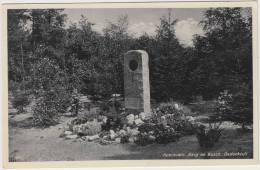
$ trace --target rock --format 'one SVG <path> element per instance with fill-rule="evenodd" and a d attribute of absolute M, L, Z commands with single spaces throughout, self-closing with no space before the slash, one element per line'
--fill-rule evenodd
<path fill-rule="evenodd" d="M 129 140 L 129 143 L 134 143 L 134 141 L 135 141 L 133 137 L 129 138 L 128 142 Z"/>
<path fill-rule="evenodd" d="M 135 116 L 132 114 L 131 114 L 127 116 L 126 119 L 128 125 L 133 125 L 134 124 Z"/>
<path fill-rule="evenodd" d="M 86 96 L 81 96 L 79 99 L 80 102 L 83 103 L 90 103 L 92 101 Z"/>
<path fill-rule="evenodd" d="M 167 121 L 165 116 L 161 116 L 161 123 L 164 125 L 162 126 L 167 126 Z"/>
<path fill-rule="evenodd" d="M 153 135 L 154 133 L 154 131 L 149 131 L 149 134 Z"/>
<path fill-rule="evenodd" d="M 115 141 L 116 143 L 120 143 L 121 142 L 121 138 L 116 138 Z"/>
<path fill-rule="evenodd" d="M 155 141 L 156 137 L 152 135 L 149 135 L 149 139 L 152 141 Z"/>
<path fill-rule="evenodd" d="M 64 134 L 67 135 L 71 135 L 73 133 L 70 131 L 65 131 Z"/>
<path fill-rule="evenodd" d="M 126 135 L 126 131 L 122 129 L 119 131 L 119 135 L 121 136 L 125 136 Z"/>
<path fill-rule="evenodd" d="M 70 112 L 67 112 L 63 114 L 64 116 L 69 117 L 73 116 L 74 115 Z"/>
<path fill-rule="evenodd" d="M 112 141 L 110 141 L 102 139 L 100 142 L 101 145 L 105 145 L 112 144 Z"/>
<path fill-rule="evenodd" d="M 178 104 L 176 102 L 174 105 L 175 109 L 180 110 L 180 108 Z"/>
<path fill-rule="evenodd" d="M 107 123 L 107 118 L 108 120 L 107 116 L 103 116 L 102 121 L 103 124 Z"/>
<path fill-rule="evenodd" d="M 18 110 L 14 108 L 10 108 L 12 109 L 8 109 L 9 115 L 13 114 L 17 114 Z"/>
<path fill-rule="evenodd" d="M 70 112 L 72 109 L 70 105 L 66 110 L 68 112 Z"/>
<path fill-rule="evenodd" d="M 91 142 L 92 141 L 97 140 L 95 139 L 99 139 L 99 135 L 94 135 L 92 136 L 87 136 L 86 139 Z"/>
<path fill-rule="evenodd" d="M 126 118 L 128 126 L 129 125 L 133 125 L 135 117 L 133 114 L 129 114 Z"/>
<path fill-rule="evenodd" d="M 139 134 L 140 132 L 139 133 L 138 128 L 133 128 L 135 129 L 129 129 L 129 131 L 127 132 L 129 135 L 130 136 L 135 136 Z"/>
<path fill-rule="evenodd" d="M 68 135 L 64 138 L 69 139 L 75 139 L 79 136 L 75 135 Z"/>
<path fill-rule="evenodd" d="M 103 139 L 108 139 L 108 135 L 107 137 L 106 135 L 101 138 Z"/>
<path fill-rule="evenodd" d="M 186 119 L 191 122 L 194 123 L 196 119 L 192 116 L 186 116 Z"/>
<path fill-rule="evenodd" d="M 141 112 L 139 116 L 141 119 L 142 120 L 147 120 L 149 116 L 149 114 L 144 112 Z"/>
<path fill-rule="evenodd" d="M 126 128 L 126 132 L 129 132 L 131 129 L 128 125 Z"/>
<path fill-rule="evenodd" d="M 98 134 L 101 130 L 101 125 L 96 119 L 93 121 L 88 121 L 87 123 L 79 125 L 74 125 L 73 128 L 73 132 L 78 133 L 76 134 L 81 134 L 85 135 L 90 136 Z"/>
<path fill-rule="evenodd" d="M 111 140 L 113 140 L 117 137 L 116 133 L 112 130 L 110 130 L 110 136 L 109 136 Z"/>
<path fill-rule="evenodd" d="M 143 124 L 144 122 L 139 118 L 140 119 L 136 119 L 134 122 L 136 126 L 139 126 Z"/>

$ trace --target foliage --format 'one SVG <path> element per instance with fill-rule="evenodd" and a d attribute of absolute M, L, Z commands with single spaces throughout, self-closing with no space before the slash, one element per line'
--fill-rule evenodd
<path fill-rule="evenodd" d="M 127 135 L 123 136 L 122 135 L 120 143 L 128 143 L 129 141 L 129 136 Z"/>
<path fill-rule="evenodd" d="M 221 92 L 219 97 L 218 98 L 218 102 L 216 110 L 217 110 L 217 115 L 222 119 L 220 120 L 228 121 L 232 121 L 236 123 L 242 124 L 243 129 L 246 124 L 251 124 L 253 121 L 253 117 L 252 94 L 249 89 L 249 85 L 244 84 L 243 85 L 238 87 L 239 88 L 233 95 L 227 92 L 228 91 Z"/>
<path fill-rule="evenodd" d="M 216 123 L 212 124 L 210 123 L 208 128 L 204 127 L 206 126 L 201 125 L 197 128 L 196 132 L 196 136 L 198 140 L 200 147 L 205 148 L 212 148 L 219 139 L 221 135 L 222 129 L 220 129 L 220 124 L 222 123 Z"/>
<path fill-rule="evenodd" d="M 40 98 L 36 101 L 36 104 L 33 109 L 33 121 L 35 126 L 40 127 L 47 127 L 55 124 L 58 123 L 59 117 L 59 115 L 56 109 L 55 94 L 52 92 L 46 92 L 44 96 Z"/>
<path fill-rule="evenodd" d="M 232 112 L 225 115 L 234 121 L 240 123 L 252 123 L 252 96 L 253 92 L 252 71 L 252 14 L 243 15 L 245 8 L 210 8 L 205 10 L 201 23 L 205 34 L 200 36 L 194 36 L 194 46 L 187 47 L 180 43 L 175 34 L 175 28 L 177 21 L 169 10 L 167 16 L 161 17 L 155 36 L 144 34 L 137 38 L 128 32 L 129 22 L 127 16 L 120 16 L 117 21 L 108 23 L 101 34 L 93 29 L 94 24 L 83 15 L 78 23 L 73 23 L 66 27 L 66 16 L 61 9 L 38 9 L 20 10 L 12 9 L 8 10 L 8 68 L 9 84 L 15 82 L 10 87 L 34 94 L 37 99 L 44 95 L 48 91 L 54 91 L 57 98 L 56 112 L 64 112 L 70 101 L 72 89 L 76 88 L 80 93 L 107 98 L 114 94 L 123 94 L 124 90 L 123 75 L 123 56 L 128 50 L 139 49 L 146 50 L 149 55 L 149 60 L 151 91 L 151 98 L 157 102 L 164 102 L 173 99 L 185 104 L 191 101 L 194 96 L 201 96 L 206 100 L 215 100 L 221 91 L 227 90 L 233 95 Z M 182 111 L 175 110 L 176 114 L 182 114 Z"/>
<path fill-rule="evenodd" d="M 157 143 L 164 144 L 166 144 L 172 142 L 176 142 L 180 137 L 181 136 L 180 133 L 176 132 L 173 128 L 167 128 L 162 125 L 157 125 L 155 129 L 155 135 L 156 139 L 155 139 Z"/>
<path fill-rule="evenodd" d="M 162 144 L 166 144 L 168 143 L 177 141 L 181 136 L 181 134 L 180 132 L 175 130 L 174 128 L 169 126 L 165 126 L 162 124 L 144 123 L 137 129 L 141 132 L 140 133 L 137 137 L 137 139 L 138 139 L 136 143 L 140 145 L 145 145 L 150 144 L 156 142 Z M 151 139 L 151 136 L 154 136 L 155 140 Z"/>
<path fill-rule="evenodd" d="M 190 110 L 183 105 L 179 103 L 171 101 L 172 102 L 160 103 L 160 104 L 154 111 L 153 109 L 153 114 L 157 117 L 158 117 L 170 114 L 174 115 L 176 118 L 180 118 L 182 116 L 189 115 L 191 114 Z"/>
<path fill-rule="evenodd" d="M 18 113 L 23 113 L 24 111 L 24 107 L 28 105 L 29 104 L 29 100 L 26 94 L 19 92 L 21 93 L 19 93 L 14 96 L 13 103 L 14 109 L 15 107 L 18 111 Z"/>
<path fill-rule="evenodd" d="M 101 126 L 99 122 L 95 121 L 87 121 L 86 123 L 78 125 L 76 125 L 73 127 L 73 131 L 79 135 L 88 135 L 90 136 L 98 134 L 101 130 Z"/>
<path fill-rule="evenodd" d="M 117 116 L 113 115 L 109 115 L 111 116 L 108 116 L 108 118 L 105 124 L 103 126 L 102 124 L 102 129 L 107 131 L 108 130 L 113 129 L 111 130 L 121 129 L 124 125 L 124 124 L 121 118 Z"/>
<path fill-rule="evenodd" d="M 145 123 L 141 125 L 138 127 L 138 129 L 140 132 L 141 133 L 149 133 L 149 132 L 154 130 L 155 126 L 155 124 L 153 123 Z"/>
<path fill-rule="evenodd" d="M 192 81 L 194 92 L 202 94 L 205 99 L 211 99 L 218 96 L 219 92 L 226 90 L 232 91 L 236 90 L 236 85 L 240 86 L 244 83 L 248 84 L 252 84 L 252 48 L 251 15 L 245 18 L 242 14 L 242 8 L 210 8 L 204 12 L 204 18 L 201 22 L 201 24 L 204 28 L 205 36 L 198 36 L 194 39 L 195 45 L 196 62 L 194 63 L 196 67 L 191 71 Z"/>
<path fill-rule="evenodd" d="M 226 119 L 228 119 L 232 121 L 243 125 L 242 126 L 244 129 L 246 124 L 252 124 L 253 122 L 253 100 L 252 85 L 244 83 L 236 87 L 238 88 L 234 94 L 233 95 L 233 101 L 231 104 L 232 109 L 231 114 L 232 115 L 225 115 Z"/>
<path fill-rule="evenodd" d="M 137 145 L 144 146 L 150 144 L 152 144 L 154 141 L 149 138 L 149 134 L 143 133 L 139 133 L 141 134 L 138 134 L 136 139 L 135 142 Z"/>
<path fill-rule="evenodd" d="M 169 126 L 174 129 L 174 130 L 179 132 L 184 135 L 192 134 L 194 133 L 194 129 L 193 124 L 185 117 L 190 114 L 190 110 L 189 110 L 185 107 L 182 105 L 175 102 L 170 102 L 166 103 L 161 103 L 159 107 L 154 110 L 152 117 L 152 122 L 156 124 L 163 124 Z"/>
<path fill-rule="evenodd" d="M 217 113 L 221 115 L 225 114 L 229 114 L 229 111 L 230 113 L 232 109 L 231 105 L 232 101 L 232 94 L 231 94 L 226 90 L 222 92 L 220 92 L 220 94 L 217 100 L 216 111 Z"/>

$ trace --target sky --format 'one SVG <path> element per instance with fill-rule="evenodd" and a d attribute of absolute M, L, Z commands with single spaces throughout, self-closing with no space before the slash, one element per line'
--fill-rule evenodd
<path fill-rule="evenodd" d="M 160 18 L 163 16 L 168 16 L 169 9 L 163 8 L 149 8 L 145 9 L 135 8 L 113 8 L 111 9 L 65 9 L 64 12 L 68 16 L 67 26 L 71 23 L 77 23 L 80 19 L 82 15 L 86 16 L 90 22 L 94 23 L 93 29 L 101 34 L 104 27 L 105 28 L 108 22 L 116 22 L 119 16 L 127 15 L 129 20 L 128 31 L 136 37 L 143 35 L 146 31 L 147 34 L 152 36 L 155 35 L 156 26 L 158 26 L 160 22 Z M 194 34 L 203 35 L 203 31 L 201 26 L 199 24 L 203 16 L 203 12 L 205 9 L 194 8 L 192 9 L 187 8 L 185 9 L 177 8 L 179 9 L 170 9 L 172 18 L 174 19 L 178 19 L 178 22 L 176 23 L 175 30 L 176 36 L 181 44 L 186 47 L 193 45 L 192 40 Z"/>

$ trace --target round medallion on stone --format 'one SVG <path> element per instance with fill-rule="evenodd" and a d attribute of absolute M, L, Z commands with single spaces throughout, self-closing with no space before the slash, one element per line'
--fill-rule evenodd
<path fill-rule="evenodd" d="M 130 60 L 129 65 L 129 67 L 131 71 L 135 71 L 138 67 L 138 62 L 135 60 Z"/>

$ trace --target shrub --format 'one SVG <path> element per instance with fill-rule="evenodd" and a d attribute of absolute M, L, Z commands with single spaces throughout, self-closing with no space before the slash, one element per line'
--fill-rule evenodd
<path fill-rule="evenodd" d="M 140 130 L 140 133 L 149 133 L 150 131 L 154 131 L 156 125 L 152 123 L 145 123 L 141 125 L 140 125 L 138 129 L 139 132 Z"/>
<path fill-rule="evenodd" d="M 185 116 L 190 114 L 190 110 L 185 108 L 185 107 L 180 104 L 173 102 L 169 102 L 171 103 L 162 103 L 158 108 L 153 111 L 152 119 L 151 121 L 156 124 L 163 124 L 169 126 L 174 129 L 174 130 L 179 132 L 184 135 L 192 134 L 194 133 L 194 129 L 193 125 Z"/>
<path fill-rule="evenodd" d="M 218 142 L 219 139 L 221 135 L 222 129 L 220 129 L 220 122 L 219 124 L 215 123 L 213 125 L 210 123 L 208 128 L 204 127 L 206 126 L 201 125 L 198 127 L 196 132 L 196 136 L 198 140 L 200 147 L 205 148 L 212 148 L 216 142 Z"/>
<path fill-rule="evenodd" d="M 155 129 L 155 138 L 157 139 L 155 139 L 157 143 L 162 144 L 166 144 L 172 142 L 176 142 L 180 137 L 181 136 L 180 133 L 176 132 L 173 128 L 167 128 L 162 125 L 157 125 Z"/>
<path fill-rule="evenodd" d="M 99 122 L 95 121 L 89 121 L 84 124 L 76 125 L 73 127 L 73 131 L 79 135 L 88 135 L 90 136 L 98 134 L 100 131 L 101 133 L 101 126 Z"/>
<path fill-rule="evenodd" d="M 225 91 L 221 92 L 219 96 L 218 97 L 217 101 L 216 110 L 217 113 L 222 115 L 227 114 L 232 110 L 231 104 L 233 99 L 232 97 L 232 93 L 231 95 L 226 89 Z"/>
<path fill-rule="evenodd" d="M 114 130 L 119 129 L 123 129 L 121 128 L 125 125 L 124 124 L 121 118 L 120 117 L 112 116 L 108 116 L 108 118 L 106 122 L 102 127 L 103 130 L 110 130 L 110 129 Z"/>
<path fill-rule="evenodd" d="M 59 119 L 58 120 L 58 115 L 55 108 L 55 103 L 54 103 L 51 101 L 46 101 L 46 99 L 41 99 L 36 102 L 36 106 L 33 109 L 33 118 L 34 126 L 43 127 L 47 127 L 51 125 L 53 125 L 57 123 Z"/>
<path fill-rule="evenodd" d="M 173 128 L 168 126 L 164 126 L 163 124 L 155 124 L 149 123 L 145 123 L 138 128 L 138 129 L 140 132 L 138 136 L 137 135 L 137 139 L 136 143 L 140 145 L 145 145 L 150 144 L 154 142 L 162 144 L 166 144 L 168 143 L 177 141 L 180 137 L 181 136 L 179 132 L 176 132 Z M 155 139 L 154 141 L 151 137 L 152 135 Z"/>
<path fill-rule="evenodd" d="M 217 101 L 216 114 L 219 118 L 220 119 L 224 121 L 231 121 L 242 125 L 242 129 L 245 129 L 245 125 L 247 124 L 251 124 L 253 121 L 253 107 L 252 90 L 249 85 L 245 84 L 241 84 L 243 85 L 237 85 L 236 90 L 233 90 L 233 94 L 226 90 L 223 92 L 221 92 L 219 96 Z"/>
<path fill-rule="evenodd" d="M 15 107 L 18 111 L 18 113 L 23 113 L 24 111 L 24 107 L 28 105 L 29 103 L 28 96 L 27 98 L 26 94 L 22 93 L 18 93 L 18 94 L 14 96 L 13 103 L 14 109 Z"/>
<path fill-rule="evenodd" d="M 55 101 L 56 103 L 55 108 L 57 112 L 61 113 L 65 113 L 68 107 L 70 106 L 71 102 L 71 94 L 68 90 L 64 89 L 58 89 L 60 90 L 55 89 L 56 97 Z"/>
<path fill-rule="evenodd" d="M 137 139 L 135 141 L 136 144 L 139 145 L 144 146 L 150 144 L 152 144 L 154 141 L 149 137 L 150 135 L 146 133 L 140 133 L 137 135 Z"/>
<path fill-rule="evenodd" d="M 43 96 L 37 99 L 36 104 L 33 109 L 33 115 L 34 125 L 37 126 L 43 127 L 47 127 L 54 124 L 58 123 L 59 118 L 60 116 L 57 107 L 58 109 L 57 102 L 58 104 L 57 99 L 58 99 L 56 93 L 53 91 L 47 91 L 43 93 L 42 92 Z"/>
<path fill-rule="evenodd" d="M 123 136 L 122 135 L 120 143 L 129 143 L 129 136 L 127 135 Z"/>

